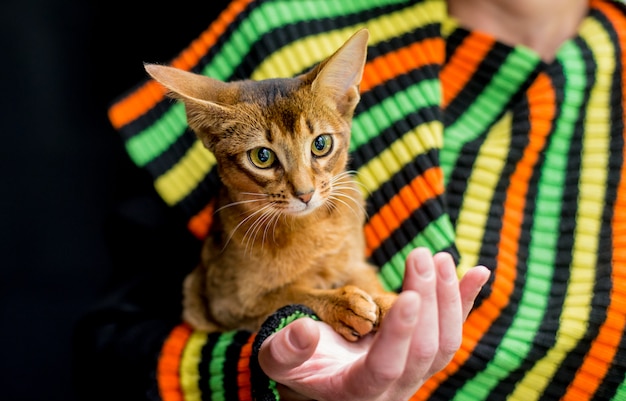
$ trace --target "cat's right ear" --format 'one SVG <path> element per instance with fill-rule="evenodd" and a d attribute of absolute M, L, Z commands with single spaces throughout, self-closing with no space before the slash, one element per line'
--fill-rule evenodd
<path fill-rule="evenodd" d="M 148 74 L 170 91 L 168 95 L 182 100 L 186 99 L 200 103 L 211 102 L 219 102 L 220 93 L 227 90 L 227 83 L 205 76 L 169 66 L 145 63 L 144 67 Z"/>
<path fill-rule="evenodd" d="M 215 141 L 215 135 L 220 133 L 224 124 L 232 118 L 232 112 L 231 107 L 223 102 L 225 95 L 229 90 L 229 84 L 212 78 L 173 67 L 155 64 L 144 63 L 144 67 L 148 74 L 168 90 L 167 96 L 182 101 L 185 105 L 188 124 L 209 149 Z"/>

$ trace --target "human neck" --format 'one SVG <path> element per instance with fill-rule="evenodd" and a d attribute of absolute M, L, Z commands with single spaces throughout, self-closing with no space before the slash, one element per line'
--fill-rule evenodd
<path fill-rule="evenodd" d="M 588 12 L 588 0 L 527 0 L 521 1 L 499 0 L 448 0 L 448 11 L 450 15 L 458 20 L 461 26 L 470 29 L 484 32 L 491 35 L 502 42 L 512 46 L 523 45 L 532 49 L 545 61 L 549 62 L 553 60 L 560 46 L 575 35 L 581 22 Z"/>

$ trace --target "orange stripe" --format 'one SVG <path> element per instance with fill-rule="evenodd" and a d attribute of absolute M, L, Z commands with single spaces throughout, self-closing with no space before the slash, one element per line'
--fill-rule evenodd
<path fill-rule="evenodd" d="M 402 188 L 387 204 L 380 209 L 378 213 L 371 217 L 364 228 L 367 246 L 366 251 L 367 257 L 371 256 L 372 252 L 380 246 L 382 242 L 388 238 L 410 215 L 428 200 L 436 197 L 441 194 L 432 191 L 432 186 L 428 183 L 437 182 L 442 182 L 443 178 L 441 169 L 438 167 L 434 167 L 425 171 L 423 174 L 416 177 L 407 185 Z"/>
<path fill-rule="evenodd" d="M 171 62 L 172 66 L 187 70 L 198 64 L 200 60 L 217 41 L 227 28 L 252 0 L 233 0 L 229 5 L 209 27 Z M 154 81 L 150 80 L 132 93 L 109 108 L 108 116 L 114 128 L 118 129 L 135 120 L 150 110 L 160 101 L 164 99 L 165 89 Z"/>
<path fill-rule="evenodd" d="M 191 217 L 188 223 L 188 228 L 195 237 L 201 240 L 205 239 L 209 232 L 211 225 L 213 221 L 214 205 L 214 197 L 211 202 L 207 205 L 195 215 Z"/>
<path fill-rule="evenodd" d="M 626 243 L 626 238 L 623 233 L 626 232 L 626 220 L 624 214 L 616 212 L 613 217 L 612 225 L 613 243 L 612 280 L 613 286 L 611 290 L 610 303 L 607 309 L 607 316 L 574 378 L 563 398 L 565 400 L 579 400 L 582 390 L 591 396 L 595 393 L 611 367 L 626 327 L 626 255 L 618 250 L 625 249 Z M 616 33 L 619 37 L 620 45 L 622 49 L 626 48 L 626 38 L 623 34 L 626 23 L 622 14 L 616 10 L 614 6 L 596 0 L 592 0 L 591 7 L 599 9 L 606 15 L 613 25 Z M 626 163 L 623 163 L 615 207 L 616 210 L 626 210 Z M 622 96 L 626 99 L 626 82 L 622 82 Z M 626 54 L 622 52 L 621 66 L 626 65 Z M 626 148 L 623 148 L 623 159 L 626 160 Z M 623 135 L 626 140 L 626 130 Z"/>
<path fill-rule="evenodd" d="M 174 328 L 164 343 L 158 360 L 157 371 L 157 379 L 160 395 L 163 401 L 184 401 L 183 394 L 180 385 L 180 364 L 182 353 L 192 332 L 191 327 L 184 323 Z"/>
<path fill-rule="evenodd" d="M 458 371 L 461 366 L 465 364 L 482 336 L 486 333 L 493 323 L 500 315 L 502 310 L 508 303 L 511 294 L 514 288 L 513 284 L 516 276 L 517 256 L 522 224 L 523 212 L 529 181 L 532 175 L 533 168 L 539 159 L 539 152 L 544 148 L 551 124 L 535 124 L 539 120 L 549 121 L 555 112 L 555 94 L 549 78 L 544 74 L 540 74 L 528 91 L 529 106 L 531 127 L 529 133 L 529 143 L 511 178 L 511 184 L 508 189 L 504 207 L 503 224 L 500 235 L 499 249 L 491 295 L 482 304 L 472 312 L 465 323 L 463 341 L 461 346 L 462 351 L 456 353 L 451 363 L 441 371 L 433 376 L 416 394 L 414 400 L 420 400 L 427 399 L 439 384 Z"/>
<path fill-rule="evenodd" d="M 494 42 L 493 38 L 483 34 L 475 32 L 461 43 L 449 61 L 443 68 L 441 72 L 441 77 L 443 89 L 442 100 L 442 108 L 446 108 L 450 101 L 456 97 L 460 91 L 464 88 L 488 53 L 492 49 Z"/>
<path fill-rule="evenodd" d="M 366 64 L 360 86 L 361 93 L 365 92 L 387 81 L 395 78 L 412 70 L 431 64 L 437 64 L 441 65 L 444 61 L 443 56 L 445 53 L 445 43 L 442 38 L 433 38 L 420 41 L 373 59 Z"/>
<path fill-rule="evenodd" d="M 240 358 L 238 362 L 238 375 L 237 379 L 238 387 L 238 397 L 239 401 L 252 401 L 250 366 L 249 366 L 253 343 L 255 339 L 255 335 L 250 335 L 250 336 L 247 342 L 242 348 L 240 354 Z"/>

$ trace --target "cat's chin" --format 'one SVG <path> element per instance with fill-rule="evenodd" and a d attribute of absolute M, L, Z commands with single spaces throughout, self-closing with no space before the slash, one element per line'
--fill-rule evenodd
<path fill-rule="evenodd" d="M 299 202 L 297 204 L 293 204 L 286 208 L 281 211 L 284 213 L 296 217 L 302 217 L 310 215 L 320 210 L 320 206 L 322 205 L 323 201 L 316 201 L 312 200 L 312 201 L 306 204 Z"/>

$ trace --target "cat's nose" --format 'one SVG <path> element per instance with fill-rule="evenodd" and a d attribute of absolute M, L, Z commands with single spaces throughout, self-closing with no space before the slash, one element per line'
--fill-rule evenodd
<path fill-rule="evenodd" d="M 314 190 L 310 190 L 305 192 L 300 192 L 296 193 L 296 195 L 303 203 L 308 204 L 312 197 L 314 193 Z"/>

